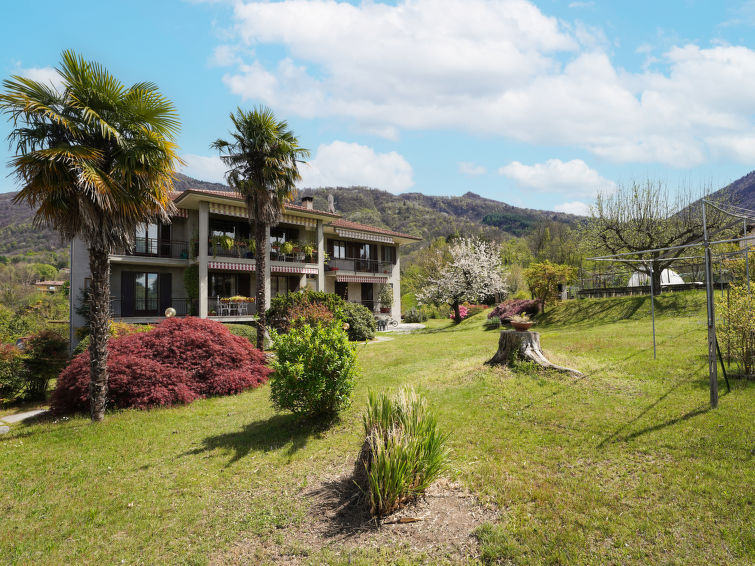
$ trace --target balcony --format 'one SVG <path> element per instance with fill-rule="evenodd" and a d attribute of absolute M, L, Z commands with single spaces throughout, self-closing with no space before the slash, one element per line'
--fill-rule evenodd
<path fill-rule="evenodd" d="M 330 272 L 342 271 L 359 273 L 380 274 L 391 275 L 394 265 L 393 263 L 375 260 L 356 258 L 337 258 L 339 259 L 330 258 L 326 264 L 326 270 Z"/>
<path fill-rule="evenodd" d="M 176 240 L 161 240 L 153 238 L 136 238 L 134 246 L 132 250 L 127 250 L 122 255 L 146 257 L 154 257 L 180 259 L 189 259 L 189 247 L 188 242 Z"/>
<path fill-rule="evenodd" d="M 217 243 L 210 242 L 208 249 L 208 255 L 212 257 L 247 259 L 255 259 L 255 254 L 245 242 L 236 241 L 230 248 Z M 282 253 L 278 248 L 271 249 L 269 258 L 271 261 L 297 263 L 318 263 L 318 252 L 314 251 L 308 254 L 302 251 L 287 253 Z"/>
<path fill-rule="evenodd" d="M 165 313 L 160 311 L 157 298 L 151 298 L 144 301 L 140 305 L 138 299 L 135 303 L 133 312 L 124 313 L 122 307 L 122 300 L 117 297 L 111 297 L 110 304 L 110 310 L 111 318 L 163 318 Z M 176 298 L 170 299 L 170 306 L 176 310 L 176 316 L 181 316 L 198 315 L 198 299 Z"/>

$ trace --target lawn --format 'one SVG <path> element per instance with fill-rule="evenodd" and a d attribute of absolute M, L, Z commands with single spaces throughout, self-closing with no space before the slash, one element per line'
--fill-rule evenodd
<path fill-rule="evenodd" d="M 318 431 L 270 408 L 268 386 L 238 396 L 204 400 L 182 408 L 110 413 L 103 424 L 91 425 L 84 417 L 18 427 L 0 439 L 0 526 L 0 562 L 25 564 L 98 563 L 217 563 L 234 557 L 226 551 L 243 541 L 262 560 L 271 546 L 290 548 L 312 563 L 418 563 L 431 560 L 406 548 L 308 551 L 288 536 L 308 514 L 307 487 L 351 468 L 361 445 L 361 415 L 368 390 L 412 384 L 427 396 L 443 428 L 451 433 L 451 477 L 500 509 L 500 520 L 479 529 L 481 561 L 522 564 L 607 563 L 746 564 L 755 562 L 755 383 L 733 380 L 731 394 L 723 386 L 718 410 L 708 410 L 703 301 L 697 293 L 663 297 L 657 322 L 658 359 L 653 361 L 648 303 L 635 298 L 567 302 L 541 319 L 542 346 L 554 362 L 583 370 L 584 379 L 541 373 L 525 365 L 512 370 L 483 366 L 495 350 L 498 332 L 483 329 L 484 313 L 453 327 L 446 321 L 432 321 L 427 331 L 360 347 L 361 376 L 352 407 L 333 427 Z"/>

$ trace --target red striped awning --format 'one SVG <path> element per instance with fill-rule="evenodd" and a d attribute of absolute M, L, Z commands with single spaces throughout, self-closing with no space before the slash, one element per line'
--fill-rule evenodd
<path fill-rule="evenodd" d="M 271 265 L 271 272 L 280 273 L 308 274 L 318 274 L 318 269 L 314 267 L 285 266 L 277 265 Z"/>
<path fill-rule="evenodd" d="M 227 262 L 212 261 L 208 261 L 208 269 L 222 270 L 241 271 L 255 271 L 257 266 L 253 263 Z"/>
<path fill-rule="evenodd" d="M 214 261 L 208 261 L 208 269 L 218 270 L 243 271 L 256 271 L 256 263 Z M 271 265 L 271 272 L 276 273 L 307 274 L 317 274 L 319 270 L 315 267 L 289 266 L 277 265 Z"/>
<path fill-rule="evenodd" d="M 387 283 L 388 277 L 372 276 L 344 275 L 337 275 L 336 280 L 338 282 L 370 283 Z"/>

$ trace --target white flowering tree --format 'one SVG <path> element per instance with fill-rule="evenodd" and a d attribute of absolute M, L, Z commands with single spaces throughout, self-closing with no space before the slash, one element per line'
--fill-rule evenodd
<path fill-rule="evenodd" d="M 465 301 L 481 301 L 491 296 L 505 293 L 507 289 L 504 279 L 504 273 L 499 249 L 497 245 L 475 238 L 470 239 L 462 239 L 449 246 L 446 260 L 435 269 L 428 270 L 428 275 L 417 297 L 420 304 L 448 304 L 453 308 L 456 322 L 461 322 L 459 305 Z"/>

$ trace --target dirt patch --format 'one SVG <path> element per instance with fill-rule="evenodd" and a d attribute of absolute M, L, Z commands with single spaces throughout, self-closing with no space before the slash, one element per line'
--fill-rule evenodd
<path fill-rule="evenodd" d="M 498 519 L 498 513 L 494 508 L 482 506 L 473 494 L 458 484 L 442 479 L 431 486 L 423 497 L 380 521 L 371 518 L 362 495 L 353 483 L 351 475 L 346 473 L 319 483 L 303 491 L 301 497 L 310 508 L 301 524 L 277 531 L 271 536 L 243 540 L 234 544 L 221 555 L 212 560 L 212 564 L 247 563 L 303 564 L 314 559 L 313 555 L 323 551 L 326 555 L 345 556 L 357 553 L 396 551 L 418 557 L 425 557 L 427 563 L 456 562 L 478 556 L 478 543 L 472 532 L 481 524 Z"/>

